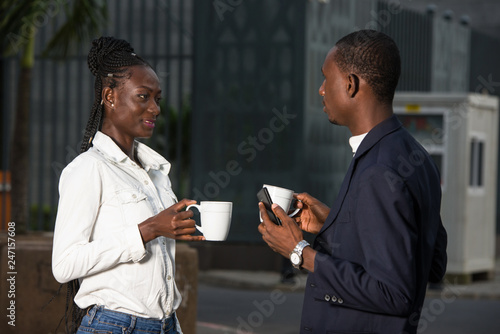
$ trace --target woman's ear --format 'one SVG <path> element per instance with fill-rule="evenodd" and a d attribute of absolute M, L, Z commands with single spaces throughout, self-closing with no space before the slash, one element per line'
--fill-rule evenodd
<path fill-rule="evenodd" d="M 347 90 L 349 97 L 354 98 L 358 92 L 360 83 L 359 78 L 356 74 L 352 74 L 352 73 L 348 75 L 348 85 Z"/>
<path fill-rule="evenodd" d="M 102 91 L 101 99 L 101 103 L 102 103 L 107 106 L 108 110 L 110 108 L 114 108 L 114 93 L 113 89 L 109 87 L 105 87 Z"/>

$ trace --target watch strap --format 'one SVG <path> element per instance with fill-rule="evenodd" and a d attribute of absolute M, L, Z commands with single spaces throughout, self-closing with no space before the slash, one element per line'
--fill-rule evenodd
<path fill-rule="evenodd" d="M 298 253 L 299 256 L 302 256 L 303 249 L 308 246 L 311 245 L 305 240 L 301 240 L 295 247 L 293 251 L 297 253 Z"/>
<path fill-rule="evenodd" d="M 300 269 L 303 261 L 302 257 L 302 253 L 304 248 L 310 245 L 307 241 L 303 240 L 301 240 L 295 247 L 291 253 L 291 254 L 295 254 L 294 253 L 300 257 L 300 263 L 297 265 L 292 262 L 292 264 L 295 268 Z"/>

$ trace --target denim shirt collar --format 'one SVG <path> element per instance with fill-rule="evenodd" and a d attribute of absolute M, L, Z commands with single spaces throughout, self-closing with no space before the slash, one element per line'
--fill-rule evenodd
<path fill-rule="evenodd" d="M 125 164 L 134 163 L 118 146 L 109 136 L 99 131 L 97 131 L 92 142 L 95 149 L 102 153 L 105 158 L 110 161 L 117 164 Z M 135 149 L 137 153 L 137 156 L 147 173 L 151 169 L 160 171 L 166 174 L 170 171 L 171 165 L 165 158 L 144 144 L 140 143 L 136 139 L 135 144 Z"/>

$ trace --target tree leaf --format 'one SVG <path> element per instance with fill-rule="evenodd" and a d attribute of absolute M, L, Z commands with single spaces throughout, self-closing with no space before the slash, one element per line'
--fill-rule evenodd
<path fill-rule="evenodd" d="M 96 0 L 75 0 L 70 3 L 66 3 L 65 9 L 67 18 L 64 23 L 53 36 L 43 51 L 42 56 L 54 58 L 63 58 L 76 53 L 78 46 L 89 41 L 93 38 L 98 37 L 102 28 L 106 25 L 108 17 L 107 5 L 106 1 Z"/>

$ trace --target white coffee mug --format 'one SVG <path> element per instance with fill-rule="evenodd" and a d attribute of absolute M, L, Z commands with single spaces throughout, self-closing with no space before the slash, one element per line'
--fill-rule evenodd
<path fill-rule="evenodd" d="M 232 202 L 212 201 L 201 201 L 199 205 L 195 204 L 190 205 L 185 209 L 187 210 L 192 207 L 196 207 L 200 213 L 201 226 L 195 225 L 198 230 L 203 234 L 208 241 L 222 241 L 226 240 L 231 225 L 232 209 Z"/>
<path fill-rule="evenodd" d="M 272 202 L 278 204 L 285 212 L 289 211 L 293 198 L 294 191 L 292 190 L 275 186 L 264 184 L 263 187 L 267 188 L 268 191 L 271 198 Z M 294 217 L 300 210 L 300 208 L 295 209 L 288 217 Z M 261 220 L 262 222 L 262 217 Z"/>

